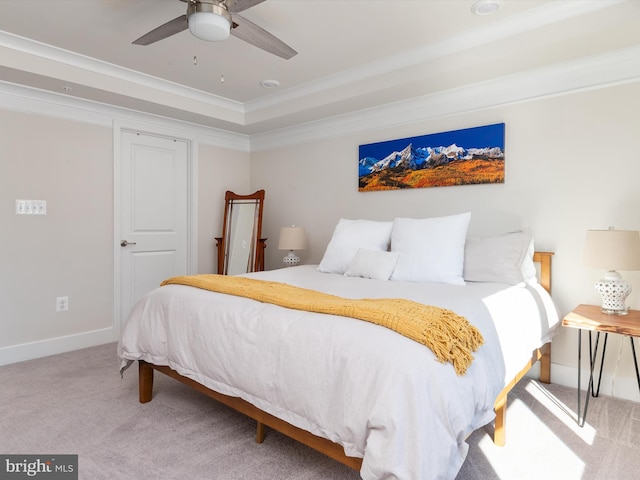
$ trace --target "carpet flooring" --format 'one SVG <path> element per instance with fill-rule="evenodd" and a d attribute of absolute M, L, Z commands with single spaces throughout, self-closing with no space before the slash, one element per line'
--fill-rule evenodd
<path fill-rule="evenodd" d="M 356 472 L 274 431 L 269 431 L 263 444 L 255 444 L 255 422 L 171 379 L 156 373 L 153 401 L 144 405 L 137 402 L 137 369 L 131 368 L 120 378 L 114 343 L 0 367 L 0 454 L 78 454 L 80 479 L 92 480 L 197 479 L 232 480 L 274 479 L 281 480 L 355 480 L 360 478 Z M 469 456 L 455 480 L 532 479 L 592 480 L 601 479 L 635 479 L 640 468 L 640 404 L 602 396 L 591 400 L 586 425 L 581 429 L 575 422 L 576 390 L 556 385 L 545 385 L 525 378 L 515 389 L 509 400 L 506 447 L 499 448 L 491 442 L 490 427 L 476 431 L 469 438 Z"/>

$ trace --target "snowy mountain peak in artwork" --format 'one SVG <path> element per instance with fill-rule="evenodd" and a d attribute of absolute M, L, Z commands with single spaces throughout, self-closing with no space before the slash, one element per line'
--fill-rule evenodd
<path fill-rule="evenodd" d="M 382 159 L 367 157 L 361 158 L 359 162 L 359 176 L 380 172 L 389 169 L 416 170 L 427 168 L 434 168 L 458 160 L 487 159 L 504 159 L 504 153 L 500 147 L 471 148 L 467 149 L 459 146 L 454 143 L 447 146 L 414 148 L 410 142 L 403 150 L 393 152 Z"/>
<path fill-rule="evenodd" d="M 505 123 L 488 125 L 362 145 L 359 148 L 359 191 L 382 190 L 495 183 L 504 183 L 504 153 Z"/>

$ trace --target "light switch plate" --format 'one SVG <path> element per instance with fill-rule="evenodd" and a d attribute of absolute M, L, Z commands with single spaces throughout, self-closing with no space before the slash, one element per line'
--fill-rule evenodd
<path fill-rule="evenodd" d="M 47 211 L 46 200 L 27 200 L 17 199 L 16 202 L 16 215 L 46 215 Z"/>

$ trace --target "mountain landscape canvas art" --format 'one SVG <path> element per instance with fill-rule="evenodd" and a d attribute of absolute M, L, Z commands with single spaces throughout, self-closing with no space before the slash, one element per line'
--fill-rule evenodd
<path fill-rule="evenodd" d="M 359 146 L 359 191 L 367 191 L 494 183 L 504 183 L 504 149 L 505 123 L 489 125 L 369 144 Z"/>

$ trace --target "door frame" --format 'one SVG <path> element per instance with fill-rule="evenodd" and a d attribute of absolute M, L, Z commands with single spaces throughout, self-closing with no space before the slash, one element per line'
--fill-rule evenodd
<path fill-rule="evenodd" d="M 187 143 L 187 160 L 188 180 L 187 193 L 188 197 L 187 228 L 187 274 L 197 273 L 198 257 L 198 191 L 197 187 L 198 179 L 198 153 L 196 137 L 186 131 L 175 128 L 130 121 L 114 120 L 113 127 L 113 256 L 114 263 L 113 270 L 113 322 L 114 342 L 119 339 L 123 323 L 126 319 L 120 315 L 122 305 L 121 290 L 121 255 L 122 249 L 120 242 L 122 237 L 121 224 L 121 200 L 122 188 L 121 184 L 122 164 L 122 132 L 126 131 L 130 132 L 162 137 L 183 141 Z"/>

